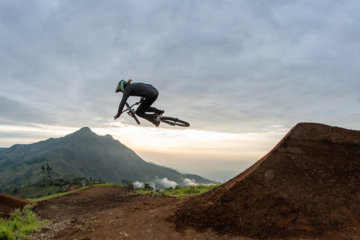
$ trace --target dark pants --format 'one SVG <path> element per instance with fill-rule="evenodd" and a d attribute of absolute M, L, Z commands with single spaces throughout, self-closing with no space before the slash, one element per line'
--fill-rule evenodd
<path fill-rule="evenodd" d="M 160 110 L 150 106 L 157 100 L 158 94 L 154 95 L 153 95 L 146 98 L 143 101 L 137 109 L 135 113 L 136 113 L 136 115 L 149 121 L 152 123 L 156 122 L 155 121 L 153 117 L 150 117 L 152 116 L 145 113 L 148 112 L 153 112 L 155 113 Z"/>

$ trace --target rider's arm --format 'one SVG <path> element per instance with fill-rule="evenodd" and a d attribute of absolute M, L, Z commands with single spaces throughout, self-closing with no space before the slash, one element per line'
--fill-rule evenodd
<path fill-rule="evenodd" d="M 127 100 L 130 96 L 130 91 L 125 91 L 123 94 L 122 100 L 121 101 L 119 105 L 117 116 L 120 116 L 123 110 L 125 104 Z"/>

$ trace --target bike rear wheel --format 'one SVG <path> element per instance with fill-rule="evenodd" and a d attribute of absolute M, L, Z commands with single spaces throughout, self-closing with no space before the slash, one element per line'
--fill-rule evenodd
<path fill-rule="evenodd" d="M 167 117 L 161 117 L 161 121 L 167 124 L 174 126 L 176 125 L 182 127 L 188 127 L 191 125 L 188 122 L 181 120 L 177 118 Z"/>

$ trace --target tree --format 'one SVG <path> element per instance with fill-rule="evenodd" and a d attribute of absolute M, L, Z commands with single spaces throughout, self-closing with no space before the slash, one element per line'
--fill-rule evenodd
<path fill-rule="evenodd" d="M 149 190 L 154 190 L 152 186 L 148 183 L 145 183 L 144 185 L 144 189 Z"/>
<path fill-rule="evenodd" d="M 123 178 L 122 183 L 131 191 L 135 190 L 134 189 L 134 186 L 132 182 L 124 179 Z"/>

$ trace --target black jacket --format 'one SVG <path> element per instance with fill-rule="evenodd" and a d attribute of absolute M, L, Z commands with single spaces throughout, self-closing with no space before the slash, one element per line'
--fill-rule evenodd
<path fill-rule="evenodd" d="M 139 97 L 148 98 L 154 97 L 158 95 L 158 92 L 156 88 L 149 84 L 141 83 L 133 82 L 135 83 L 131 83 L 127 86 L 125 88 L 122 99 L 120 103 L 118 111 L 118 115 L 120 115 L 123 110 L 125 104 L 127 100 L 130 96 L 135 96 Z"/>

